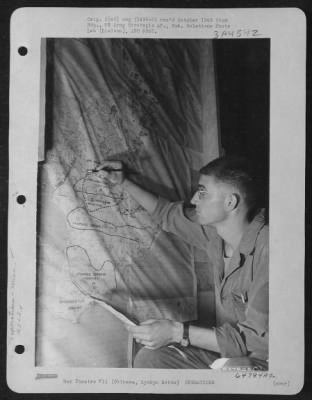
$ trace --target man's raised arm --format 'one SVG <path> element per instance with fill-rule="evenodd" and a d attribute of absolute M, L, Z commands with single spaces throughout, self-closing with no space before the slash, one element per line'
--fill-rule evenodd
<path fill-rule="evenodd" d="M 101 177 L 111 183 L 120 185 L 147 211 L 155 222 L 161 225 L 162 229 L 167 232 L 171 232 L 187 243 L 202 249 L 207 249 L 207 243 L 211 237 L 215 237 L 215 232 L 210 229 L 201 227 L 198 223 L 195 223 L 192 217 L 183 206 L 183 202 L 171 202 L 148 191 L 138 185 L 127 178 L 126 169 L 121 161 L 106 161 L 93 170 Z"/>

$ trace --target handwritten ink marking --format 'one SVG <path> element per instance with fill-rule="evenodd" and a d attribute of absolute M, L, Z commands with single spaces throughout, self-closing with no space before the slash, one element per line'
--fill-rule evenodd
<path fill-rule="evenodd" d="M 270 373 L 266 371 L 262 371 L 250 370 L 246 369 L 246 370 L 239 371 L 235 373 L 235 378 L 240 378 L 244 379 L 246 378 L 248 379 L 253 378 L 260 379 L 262 378 L 273 379 L 277 377 L 272 373 Z"/>
<path fill-rule="evenodd" d="M 15 297 L 14 292 L 15 294 L 16 276 L 16 262 L 13 250 L 10 246 L 9 250 L 12 264 L 11 265 L 12 270 L 11 270 L 9 279 L 10 283 L 10 295 L 8 309 L 8 314 L 10 333 L 11 338 L 13 339 L 15 335 Z"/>
<path fill-rule="evenodd" d="M 16 334 L 19 335 L 21 334 L 22 326 L 23 307 L 24 306 L 20 305 L 19 308 L 16 313 Z"/>
<path fill-rule="evenodd" d="M 41 379 L 54 379 L 58 378 L 58 374 L 51 374 L 53 373 L 48 374 L 44 374 L 38 373 L 35 378 L 36 380 Z"/>
<path fill-rule="evenodd" d="M 242 29 L 234 30 L 224 29 L 222 30 L 214 30 L 214 37 L 218 39 L 230 37 L 231 38 L 250 37 L 258 37 L 263 35 L 256 29 Z"/>

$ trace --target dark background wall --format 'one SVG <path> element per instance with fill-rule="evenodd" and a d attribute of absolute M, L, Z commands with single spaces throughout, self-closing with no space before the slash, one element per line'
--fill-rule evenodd
<path fill-rule="evenodd" d="M 247 39 L 227 39 L 225 40 L 218 40 L 214 42 L 216 59 L 217 87 L 219 111 L 219 122 L 221 137 L 221 142 L 226 154 L 233 154 L 245 156 L 251 160 L 255 167 L 261 188 L 262 204 L 268 208 L 269 159 L 269 120 L 270 98 L 270 39 L 264 39 L 251 40 Z"/>

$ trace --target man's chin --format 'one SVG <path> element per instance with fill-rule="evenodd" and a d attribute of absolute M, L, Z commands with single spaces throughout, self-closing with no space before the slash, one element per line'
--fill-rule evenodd
<path fill-rule="evenodd" d="M 202 218 L 198 215 L 197 216 L 197 223 L 203 226 L 214 226 L 214 223 L 213 222 L 206 219 L 206 220 Z"/>
<path fill-rule="evenodd" d="M 198 224 L 203 225 L 205 226 L 209 224 L 210 223 L 206 223 L 208 222 L 204 220 L 206 219 L 201 218 L 201 216 L 197 214 L 196 218 L 197 218 L 196 220 Z"/>
<path fill-rule="evenodd" d="M 204 226 L 211 225 L 211 222 L 208 220 L 202 217 L 200 213 L 194 212 L 191 219 L 192 221 Z"/>

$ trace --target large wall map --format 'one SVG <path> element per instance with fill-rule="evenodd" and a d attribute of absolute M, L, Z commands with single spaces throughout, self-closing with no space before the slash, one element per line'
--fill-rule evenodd
<path fill-rule="evenodd" d="M 48 42 L 47 101 L 45 160 L 39 169 L 38 224 L 38 356 L 38 365 L 45 365 L 59 362 L 68 365 L 87 365 L 95 358 L 97 365 L 106 366 L 109 359 L 113 366 L 124 366 L 124 357 L 117 356 L 126 350 L 111 340 L 123 330 L 108 316 L 99 318 L 100 311 L 94 308 L 93 296 L 104 300 L 139 322 L 152 318 L 195 319 L 197 315 L 197 283 L 193 248 L 172 235 L 165 233 L 140 205 L 119 185 L 111 185 L 91 170 L 105 160 L 112 159 L 123 161 L 131 172 L 133 179 L 146 188 L 173 200 L 179 200 L 190 196 L 196 174 L 192 169 L 202 164 L 203 155 L 202 96 L 202 77 L 211 70 L 209 66 L 203 71 L 202 49 L 209 43 L 204 41 L 107 39 L 99 40 L 67 39 L 52 39 Z M 68 332 L 83 344 L 81 351 L 85 350 L 85 359 L 77 359 L 74 342 L 67 341 Z M 105 349 L 110 352 L 114 351 L 116 356 L 97 356 Z M 98 340 L 102 349 L 91 347 Z M 110 320 L 106 325 L 101 318 Z"/>

